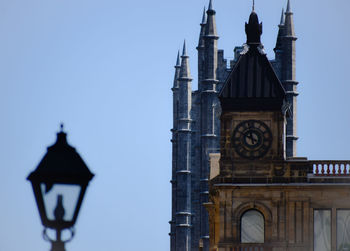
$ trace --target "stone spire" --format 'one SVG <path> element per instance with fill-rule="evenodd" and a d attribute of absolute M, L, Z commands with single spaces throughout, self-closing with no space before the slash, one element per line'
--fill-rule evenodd
<path fill-rule="evenodd" d="M 189 60 L 189 56 L 187 55 L 186 42 L 187 41 L 184 41 L 183 48 L 183 52 L 181 58 L 182 59 L 181 62 L 180 71 L 179 80 L 192 80 L 191 76 L 190 75 Z"/>
<path fill-rule="evenodd" d="M 287 5 L 286 13 L 287 12 L 291 12 L 290 0 L 288 0 Z"/>
<path fill-rule="evenodd" d="M 206 22 L 206 17 L 207 19 L 206 12 L 205 6 L 204 6 L 202 18 L 202 20 L 201 24 L 205 24 Z"/>
<path fill-rule="evenodd" d="M 177 56 L 176 65 L 174 66 L 175 68 L 175 73 L 174 77 L 173 88 L 177 88 L 179 87 L 178 82 L 178 80 L 180 72 L 181 65 L 180 58 L 180 54 L 179 50 Z"/>
<path fill-rule="evenodd" d="M 200 26 L 201 27 L 200 30 L 199 40 L 197 48 L 196 48 L 198 52 L 198 89 L 201 90 L 201 87 L 202 81 L 204 78 L 204 65 L 205 57 L 204 53 L 205 47 L 205 40 L 204 40 L 206 25 L 207 18 L 206 11 L 205 7 L 204 7 L 202 19 Z"/>
<path fill-rule="evenodd" d="M 285 21 L 284 8 L 282 8 L 281 18 L 280 21 L 280 25 L 279 23 L 280 27 L 282 25 L 284 25 Z"/>
<path fill-rule="evenodd" d="M 204 67 L 205 75 L 204 80 L 216 80 L 217 60 L 217 42 L 218 38 L 219 38 L 217 34 L 216 23 L 215 15 L 216 13 L 212 6 L 212 0 L 210 0 L 209 6 L 207 12 L 207 22 L 206 22 L 204 39 L 205 43 L 205 69 Z"/>
<path fill-rule="evenodd" d="M 275 53 L 277 53 L 281 52 L 282 48 L 282 38 L 284 35 L 284 29 L 285 15 L 283 7 L 282 9 L 281 17 L 280 22 L 279 26 L 278 24 L 279 29 L 277 37 L 276 45 L 274 49 Z M 276 56 L 277 58 L 277 55 Z"/>
<path fill-rule="evenodd" d="M 287 36 L 291 36 L 294 37 L 295 35 L 294 29 L 293 12 L 291 10 L 290 0 L 288 0 L 287 7 L 285 14 L 285 22 L 284 22 L 286 34 Z"/>
<path fill-rule="evenodd" d="M 205 32 L 205 36 L 208 36 L 217 37 L 216 23 L 215 16 L 216 13 L 212 6 L 212 0 L 210 0 L 209 6 L 207 12 L 207 19 Z"/>
<path fill-rule="evenodd" d="M 210 0 L 208 8 L 208 10 L 213 10 L 212 4 L 212 0 Z"/>
<path fill-rule="evenodd" d="M 207 16 L 206 15 L 205 7 L 204 7 L 202 19 L 202 21 L 200 25 L 201 27 L 200 34 L 199 38 L 198 47 L 204 47 L 204 38 L 203 38 L 205 34 L 205 29 Z"/>
<path fill-rule="evenodd" d="M 179 119 L 189 119 L 190 117 L 191 105 L 191 83 L 192 79 L 190 75 L 189 61 L 189 57 L 187 54 L 186 46 L 186 42 L 184 40 L 183 51 L 181 58 L 181 63 L 179 77 L 178 79 L 179 83 Z M 190 129 L 189 127 L 186 129 Z"/>
<path fill-rule="evenodd" d="M 290 0 L 288 0 L 287 7 L 285 14 L 285 18 L 283 27 L 283 31 L 281 35 L 283 42 L 282 41 L 283 47 L 283 54 L 284 59 L 283 60 L 284 64 L 283 69 L 284 74 L 282 75 L 282 79 L 285 80 L 295 80 L 295 40 L 296 42 L 297 38 L 295 35 L 294 27 L 293 14 L 291 7 Z"/>
<path fill-rule="evenodd" d="M 176 65 L 176 66 L 180 66 L 180 51 L 178 50 L 177 58 Z"/>

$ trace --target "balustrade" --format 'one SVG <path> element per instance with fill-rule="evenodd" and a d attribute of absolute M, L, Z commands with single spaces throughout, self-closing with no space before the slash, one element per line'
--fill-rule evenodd
<path fill-rule="evenodd" d="M 312 161 L 310 162 L 313 168 L 313 173 L 317 176 L 350 176 L 350 161 Z"/>

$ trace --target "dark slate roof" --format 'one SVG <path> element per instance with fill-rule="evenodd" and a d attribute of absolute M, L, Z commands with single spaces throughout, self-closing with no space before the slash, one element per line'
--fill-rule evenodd
<path fill-rule="evenodd" d="M 257 15 L 253 12 L 250 17 L 249 23 L 246 25 L 247 39 L 247 43 L 237 62 L 225 82 L 219 96 L 223 110 L 277 110 L 282 108 L 285 95 L 285 91 L 281 83 L 273 69 L 271 64 L 263 51 L 263 47 L 260 42 L 260 38 L 262 27 L 258 22 Z"/>

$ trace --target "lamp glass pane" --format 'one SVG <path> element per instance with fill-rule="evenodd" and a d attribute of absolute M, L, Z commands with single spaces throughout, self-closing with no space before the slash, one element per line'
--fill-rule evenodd
<path fill-rule="evenodd" d="M 41 182 L 40 186 L 44 202 L 46 214 L 48 219 L 53 221 L 56 220 L 72 221 L 74 214 L 78 201 L 81 188 L 79 185 L 65 184 L 53 184 L 53 186 L 47 185 Z"/>

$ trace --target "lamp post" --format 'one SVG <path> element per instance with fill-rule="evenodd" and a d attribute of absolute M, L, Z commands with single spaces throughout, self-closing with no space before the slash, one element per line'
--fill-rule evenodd
<path fill-rule="evenodd" d="M 73 227 L 77 219 L 87 186 L 89 182 L 94 176 L 90 171 L 76 150 L 67 143 L 66 135 L 63 131 L 63 125 L 61 125 L 61 130 L 57 135 L 57 141 L 52 146 L 48 147 L 47 152 L 37 167 L 27 178 L 31 183 L 42 223 L 45 228 L 43 234 L 45 240 L 49 240 L 52 245 L 51 251 L 65 251 L 64 243 L 72 239 L 74 235 Z M 63 241 L 61 237 L 62 230 L 69 229 L 71 232 L 71 239 Z M 56 230 L 56 240 L 50 239 L 46 233 L 47 228 Z"/>

